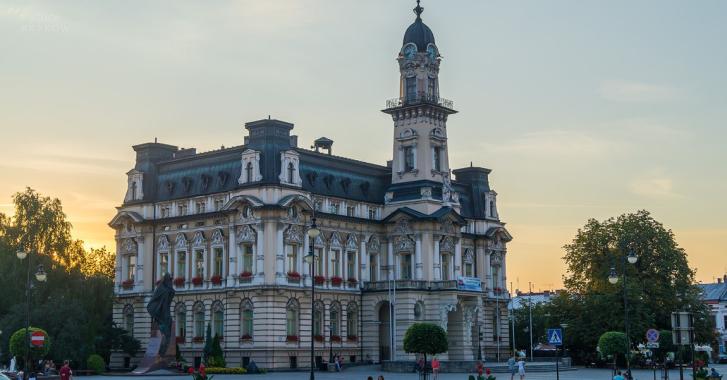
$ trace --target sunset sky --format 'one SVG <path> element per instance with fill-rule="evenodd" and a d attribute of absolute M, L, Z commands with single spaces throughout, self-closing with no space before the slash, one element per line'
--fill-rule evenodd
<path fill-rule="evenodd" d="M 589 218 L 601 219 L 645 208 L 675 233 L 678 243 L 686 249 L 700 281 L 709 282 L 727 272 L 727 52 L 725 48 L 727 1 L 463 1 L 423 0 L 423 21 L 432 28 L 443 59 L 440 75 L 441 96 L 453 100 L 459 112 L 448 120 L 450 160 L 452 168 L 474 165 L 492 168 L 491 184 L 498 193 L 499 211 L 514 239 L 508 249 L 508 278 L 517 289 L 561 287 L 564 271 L 562 247 Z M 398 67 L 395 60 L 406 27 L 414 20 L 414 1 L 274 0 L 266 1 L 105 1 L 4 1 L 0 8 L 0 212 L 12 213 L 11 195 L 29 186 L 46 195 L 61 198 L 76 235 L 89 246 L 113 248 L 113 231 L 107 226 L 124 196 L 127 172 L 134 164 L 132 145 L 155 140 L 202 151 L 243 144 L 243 123 L 270 116 L 294 123 L 300 146 L 307 147 L 318 136 L 334 139 L 333 153 L 380 164 L 391 158 L 392 123 L 390 117 L 380 112 L 386 99 L 398 96 Z"/>

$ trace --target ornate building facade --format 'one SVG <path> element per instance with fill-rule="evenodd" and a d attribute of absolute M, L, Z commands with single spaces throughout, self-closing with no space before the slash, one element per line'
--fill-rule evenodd
<path fill-rule="evenodd" d="M 392 160 L 386 167 L 331 155 L 331 139 L 317 139 L 312 150 L 299 147 L 291 123 L 270 119 L 249 122 L 243 145 L 203 153 L 154 142 L 134 146 L 137 162 L 128 175 L 128 191 L 110 226 L 115 229 L 117 242 L 114 319 L 146 345 L 152 324 L 145 307 L 159 278 L 170 272 L 177 292 L 172 309 L 179 348 L 189 362 L 200 359 L 207 325 L 220 336 L 228 365 L 244 365 L 251 360 L 266 368 L 308 367 L 310 341 L 314 339 L 316 361 L 326 361 L 331 351 L 350 361 L 414 360 L 402 350 L 405 330 L 416 321 L 439 323 L 448 333 L 450 350 L 442 360 L 473 360 L 480 349 L 484 358 L 506 357 L 508 337 L 506 278 L 506 243 L 512 240 L 497 212 L 496 192 L 489 185 L 490 170 L 480 167 L 450 168 L 446 121 L 455 111 L 452 102 L 439 97 L 440 55 L 432 32 L 421 20 L 422 7 L 416 6 L 416 21 L 406 30 L 398 61 L 401 75 L 399 97 L 388 101 L 383 111 L 393 118 Z M 307 237 L 313 216 L 322 233 L 314 240 Z M 114 354 L 114 366 L 133 364 L 136 359 Z M 316 260 L 309 266 L 302 258 L 313 251 Z M 315 299 L 311 301 L 311 286 L 315 286 Z"/>

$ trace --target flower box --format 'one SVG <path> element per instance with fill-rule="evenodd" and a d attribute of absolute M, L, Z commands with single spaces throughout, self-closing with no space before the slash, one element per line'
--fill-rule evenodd
<path fill-rule="evenodd" d="M 184 344 L 186 340 L 184 336 L 177 336 L 176 339 L 176 343 L 180 344 Z"/>
<path fill-rule="evenodd" d="M 240 273 L 239 277 L 238 277 L 240 282 L 251 282 L 253 277 L 253 275 L 251 272 L 247 271 Z"/>
<path fill-rule="evenodd" d="M 348 341 L 354 342 L 358 341 L 358 337 L 355 335 L 348 335 L 347 338 Z"/>
<path fill-rule="evenodd" d="M 343 280 L 341 277 L 335 276 L 331 278 L 331 285 L 335 286 L 339 286 L 342 284 Z"/>
<path fill-rule="evenodd" d="M 300 281 L 301 275 L 297 272 L 288 272 L 287 275 L 287 277 L 289 281 L 298 282 Z"/>
<path fill-rule="evenodd" d="M 299 337 L 294 335 L 289 335 L 287 336 L 286 337 L 286 342 L 297 342 L 299 341 Z"/>
<path fill-rule="evenodd" d="M 201 286 L 203 283 L 203 278 L 201 277 L 196 277 L 192 278 L 192 284 L 195 286 Z"/>
<path fill-rule="evenodd" d="M 195 343 L 200 343 L 204 342 L 204 337 L 200 336 L 196 336 L 198 337 L 193 337 L 192 342 Z"/>
<path fill-rule="evenodd" d="M 216 276 L 212 276 L 211 279 L 210 279 L 213 285 L 221 285 L 222 281 L 222 277 L 218 275 L 214 275 Z"/>
<path fill-rule="evenodd" d="M 357 286 L 358 282 L 357 279 L 353 278 L 349 278 L 347 281 L 349 287 L 353 287 Z"/>
<path fill-rule="evenodd" d="M 341 337 L 337 335 L 332 335 L 334 336 L 331 336 L 330 340 L 333 342 L 340 342 L 342 341 Z"/>
<path fill-rule="evenodd" d="M 179 287 L 183 287 L 185 284 L 185 278 L 183 277 L 178 277 L 173 280 L 174 286 Z"/>
<path fill-rule="evenodd" d="M 248 334 L 243 334 L 245 335 L 242 335 L 240 339 L 242 340 L 240 341 L 251 341 L 253 337 Z"/>
<path fill-rule="evenodd" d="M 324 340 L 324 336 L 320 335 L 315 335 L 314 338 L 315 341 L 318 342 L 323 342 Z"/>
<path fill-rule="evenodd" d="M 314 275 L 314 283 L 317 285 L 322 285 L 324 284 L 326 279 L 325 277 L 320 275 L 316 275 L 315 277 Z"/>
<path fill-rule="evenodd" d="M 122 288 L 128 290 L 128 289 L 132 289 L 134 285 L 134 280 L 130 279 L 122 282 L 121 285 Z"/>

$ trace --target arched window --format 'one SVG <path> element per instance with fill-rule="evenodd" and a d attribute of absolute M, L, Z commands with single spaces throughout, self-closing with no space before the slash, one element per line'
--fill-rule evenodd
<path fill-rule="evenodd" d="M 490 217 L 494 217 L 495 213 L 494 205 L 494 201 L 491 200 L 489 203 L 490 213 Z"/>
<path fill-rule="evenodd" d="M 132 195 L 132 200 L 136 200 L 137 196 L 137 184 L 134 180 L 131 185 Z"/>
<path fill-rule="evenodd" d="M 422 301 L 417 301 L 414 306 L 414 316 L 415 320 L 419 321 L 423 320 L 424 316 L 424 305 Z"/>
<path fill-rule="evenodd" d="M 288 166 L 287 170 L 288 176 L 288 180 L 287 182 L 291 184 L 294 183 L 294 176 L 295 168 L 293 164 L 294 163 L 289 163 Z"/>
<path fill-rule="evenodd" d="M 356 302 L 350 302 L 347 307 L 346 321 L 347 333 L 347 340 L 357 340 L 358 336 L 358 308 Z"/>
<path fill-rule="evenodd" d="M 371 253 L 369 257 L 369 281 L 378 281 L 378 253 Z"/>
<path fill-rule="evenodd" d="M 298 336 L 299 305 L 296 299 L 290 299 L 286 307 L 286 333 L 289 340 L 296 340 L 297 342 Z"/>
<path fill-rule="evenodd" d="M 252 162 L 248 162 L 245 168 L 246 174 L 246 182 L 252 182 L 252 181 L 253 175 L 252 177 L 253 169 Z"/>
<path fill-rule="evenodd" d="M 177 338 L 183 342 L 185 341 L 186 333 L 187 316 L 186 315 L 186 306 L 181 302 L 176 305 L 175 309 L 176 327 L 176 334 Z"/>
<path fill-rule="evenodd" d="M 213 333 L 213 334 L 219 336 L 221 340 L 224 336 L 224 308 L 221 301 L 216 301 L 212 306 Z"/>
<path fill-rule="evenodd" d="M 205 333 L 205 308 L 203 302 L 197 302 L 194 307 L 194 340 L 200 340 L 204 339 Z"/>
<path fill-rule="evenodd" d="M 341 333 L 340 328 L 340 304 L 336 302 L 331 304 L 330 311 L 330 327 L 331 339 L 340 338 Z"/>
<path fill-rule="evenodd" d="M 406 146 L 408 147 L 404 147 L 404 171 L 407 172 L 413 171 L 415 169 L 414 148 L 411 146 Z"/>
<path fill-rule="evenodd" d="M 450 280 L 451 264 L 451 255 L 447 253 L 442 253 L 441 256 L 441 264 L 442 280 L 445 281 Z"/>
<path fill-rule="evenodd" d="M 253 304 L 250 299 L 246 299 L 242 301 L 241 308 L 241 340 L 253 340 L 253 334 L 254 324 L 253 326 L 254 316 Z"/>
<path fill-rule="evenodd" d="M 123 310 L 123 316 L 124 328 L 133 338 L 134 332 L 134 309 L 131 304 L 127 304 Z"/>
<path fill-rule="evenodd" d="M 323 335 L 324 317 L 324 307 L 325 309 L 323 302 L 317 301 L 314 306 L 314 317 L 313 332 L 314 338 L 322 339 Z"/>

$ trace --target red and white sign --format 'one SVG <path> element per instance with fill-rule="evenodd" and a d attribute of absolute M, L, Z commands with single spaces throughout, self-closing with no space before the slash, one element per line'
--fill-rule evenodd
<path fill-rule="evenodd" d="M 39 331 L 36 331 L 31 334 L 31 343 L 32 345 L 37 347 L 41 347 L 44 345 L 45 337 L 44 333 Z"/>

